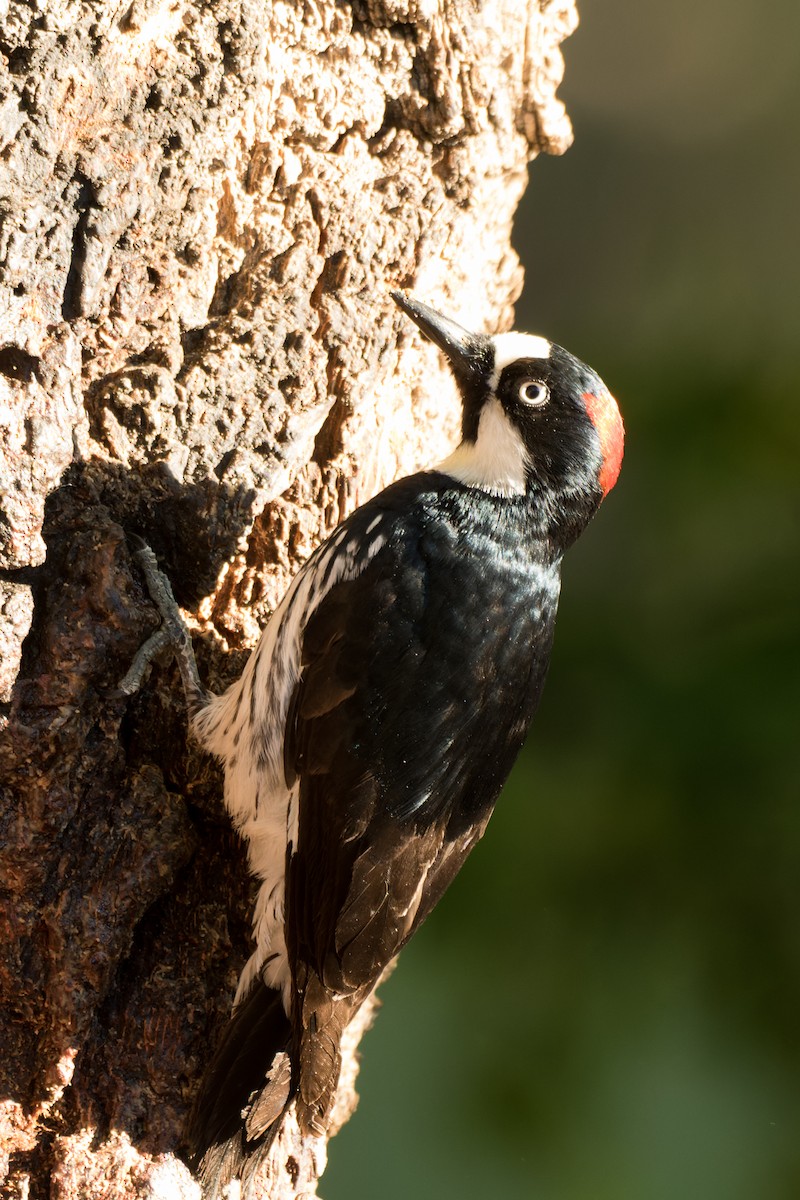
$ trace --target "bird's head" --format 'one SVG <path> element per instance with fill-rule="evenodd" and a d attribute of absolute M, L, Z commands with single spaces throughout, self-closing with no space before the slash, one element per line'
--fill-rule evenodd
<path fill-rule="evenodd" d="M 400 292 L 391 293 L 399 306 L 446 355 L 463 397 L 462 442 L 440 468 L 462 482 L 499 496 L 530 496 L 547 516 L 559 521 L 568 540 L 576 535 L 617 481 L 623 454 L 624 430 L 617 404 L 598 375 L 566 350 L 540 336 L 512 333 L 493 336 L 474 334 L 424 304 Z"/>

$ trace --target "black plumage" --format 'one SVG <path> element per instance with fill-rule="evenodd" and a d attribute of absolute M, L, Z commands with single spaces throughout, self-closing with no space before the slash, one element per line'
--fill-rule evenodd
<path fill-rule="evenodd" d="M 287 732 L 287 757 L 299 782 L 298 845 L 288 864 L 286 912 L 287 944 L 297 983 L 292 1018 L 300 1067 L 300 1110 L 311 1127 L 323 1127 L 336 1086 L 336 1071 L 321 1085 L 315 1066 L 317 1053 L 326 1054 L 331 1022 L 338 1032 L 444 891 L 483 829 L 524 737 L 540 694 L 550 650 L 558 584 L 557 567 L 540 561 L 505 504 L 495 497 L 484 497 L 477 526 L 474 500 L 442 475 L 424 475 L 402 482 L 363 509 L 348 530 L 354 536 L 380 513 L 377 531 L 387 541 L 359 576 L 335 586 L 308 621 L 303 642 L 303 667 Z M 480 593 L 469 597 L 474 581 L 467 544 L 475 545 L 476 535 L 485 540 Z M 464 645 L 481 647 L 465 661 Z M 306 1097 L 305 1074 L 317 1081 Z"/>

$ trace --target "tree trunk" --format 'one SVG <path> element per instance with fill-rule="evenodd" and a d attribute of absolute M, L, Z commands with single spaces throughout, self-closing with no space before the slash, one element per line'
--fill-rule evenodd
<path fill-rule="evenodd" d="M 180 1157 L 181 1130 L 201 1073 L 227 1017 L 236 978 L 249 952 L 252 889 L 242 851 L 222 809 L 219 770 L 187 742 L 182 695 L 173 664 L 166 662 L 132 701 L 113 690 L 157 618 L 130 560 L 124 532 L 137 531 L 155 547 L 193 628 L 202 675 L 217 690 L 235 677 L 298 564 L 347 512 L 391 479 L 445 455 L 456 435 L 456 396 L 438 360 L 387 298 L 389 287 L 406 287 L 474 328 L 507 328 L 522 279 L 509 234 L 531 156 L 567 147 L 570 127 L 555 93 L 562 67 L 558 46 L 575 22 L 571 0 L 277 0 L 268 6 L 251 0 L 13 0 L 0 7 L 0 380 L 0 640 L 3 926 L 0 952 L 2 1195 L 57 1200 L 199 1195 Z M 324 1142 L 300 1144 L 287 1127 L 263 1186 L 263 1196 L 311 1196 L 326 1159 Z M 359 1028 L 352 1029 L 337 1111 L 339 1124 L 352 1111 Z"/>

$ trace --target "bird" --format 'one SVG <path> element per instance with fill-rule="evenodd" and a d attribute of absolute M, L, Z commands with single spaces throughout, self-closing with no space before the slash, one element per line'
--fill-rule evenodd
<path fill-rule="evenodd" d="M 220 696 L 202 689 L 187 632 L 152 552 L 141 561 L 165 624 L 155 640 L 170 640 L 178 653 L 194 735 L 224 766 L 224 802 L 248 849 L 249 868 L 259 884 L 252 925 L 255 947 L 241 974 L 230 1021 L 206 1074 L 186 1132 L 191 1158 L 209 1200 L 237 1177 L 247 1194 L 291 1105 L 303 1134 L 324 1135 L 337 1092 L 343 1033 L 382 976 L 437 903 L 482 835 L 537 710 L 551 655 L 562 559 L 618 481 L 625 435 L 618 405 L 596 372 L 543 335 L 474 333 L 403 291 L 391 298 L 424 335 L 444 353 L 457 385 L 462 407 L 460 442 L 444 461 L 389 485 L 346 518 L 299 569 L 238 679 Z"/>

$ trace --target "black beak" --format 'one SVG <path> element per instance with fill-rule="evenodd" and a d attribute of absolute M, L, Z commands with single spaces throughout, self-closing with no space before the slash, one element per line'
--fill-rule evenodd
<path fill-rule="evenodd" d="M 401 309 L 411 318 L 421 331 L 447 355 L 457 381 L 462 384 L 471 385 L 485 383 L 493 368 L 493 356 L 490 339 L 483 335 L 471 333 L 450 319 L 440 314 L 435 310 L 399 291 L 391 291 L 392 297 Z"/>

